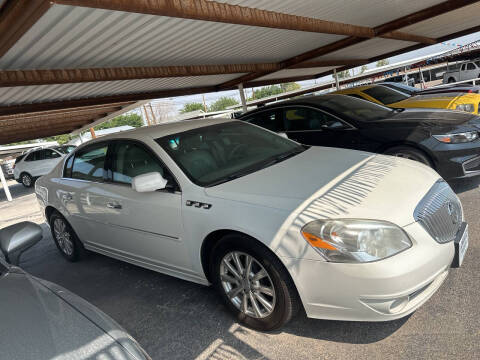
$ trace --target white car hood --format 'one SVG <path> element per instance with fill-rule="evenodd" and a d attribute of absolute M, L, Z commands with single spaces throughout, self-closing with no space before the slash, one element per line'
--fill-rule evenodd
<path fill-rule="evenodd" d="M 440 177 L 435 171 L 419 163 L 404 159 L 344 149 L 317 147 L 312 147 L 301 154 L 259 171 L 214 187 L 205 189 L 207 196 L 259 206 L 269 207 L 284 210 L 302 217 L 302 213 L 309 218 L 354 218 L 379 219 L 389 221 L 401 226 L 408 225 L 414 221 L 413 212 L 417 204 Z"/>

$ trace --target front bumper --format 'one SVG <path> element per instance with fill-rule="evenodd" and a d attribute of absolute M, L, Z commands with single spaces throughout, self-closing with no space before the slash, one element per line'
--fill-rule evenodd
<path fill-rule="evenodd" d="M 324 319 L 359 321 L 387 321 L 403 317 L 414 311 L 430 298 L 441 285 L 446 278 L 455 253 L 453 241 L 445 244 L 439 244 L 428 235 L 420 224 L 414 223 L 404 228 L 411 238 L 413 245 L 410 249 L 389 258 L 376 262 L 360 264 L 331 263 L 319 260 L 283 259 L 287 264 L 301 298 L 308 317 Z"/>
<path fill-rule="evenodd" d="M 434 150 L 435 162 L 435 166 L 440 175 L 445 179 L 450 180 L 470 177 L 480 175 L 480 140 L 469 143 L 451 144 L 437 144 Z"/>

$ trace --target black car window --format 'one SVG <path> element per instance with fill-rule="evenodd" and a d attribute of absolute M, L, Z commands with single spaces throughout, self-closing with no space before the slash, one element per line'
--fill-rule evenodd
<path fill-rule="evenodd" d="M 103 181 L 104 177 L 104 165 L 108 146 L 105 143 L 93 145 L 81 150 L 75 154 L 75 156 L 72 168 L 72 178 L 93 181 Z"/>
<path fill-rule="evenodd" d="M 44 152 L 43 150 L 38 150 L 30 153 L 26 156 L 25 161 L 36 161 L 43 160 L 45 159 Z"/>
<path fill-rule="evenodd" d="M 281 122 L 282 113 L 281 109 L 274 109 L 268 110 L 258 112 L 244 118 L 242 120 L 267 129 L 275 132 L 282 131 L 280 126 Z"/>
<path fill-rule="evenodd" d="M 475 70 L 476 68 L 474 64 L 472 63 L 468 63 L 467 66 L 467 70 Z"/>
<path fill-rule="evenodd" d="M 298 106 L 300 107 L 289 107 L 285 108 L 285 127 L 286 131 L 305 131 L 320 130 L 326 128 L 340 128 L 344 127 L 343 123 L 334 117 L 319 110 L 308 107 Z"/>
<path fill-rule="evenodd" d="M 409 96 L 406 95 L 397 91 L 384 86 L 376 86 L 362 90 L 363 92 L 377 100 L 383 104 L 390 104 L 407 99 Z"/>
<path fill-rule="evenodd" d="M 480 68 L 480 61 L 475 61 L 475 64 L 478 65 L 476 66 Z"/>
<path fill-rule="evenodd" d="M 24 161 L 28 162 L 33 161 L 35 161 L 35 153 L 37 152 L 31 152 L 27 154 L 26 153 Z"/>
<path fill-rule="evenodd" d="M 44 154 L 44 158 L 47 159 L 52 159 L 61 157 L 61 155 L 55 151 L 51 149 L 45 149 L 43 150 Z"/>
<path fill-rule="evenodd" d="M 373 121 L 383 119 L 390 116 L 394 110 L 385 106 L 368 101 L 342 95 L 324 95 L 317 98 L 318 104 L 328 112 L 332 113 L 345 120 L 362 121 Z"/>
<path fill-rule="evenodd" d="M 113 182 L 127 184 L 131 184 L 133 178 L 140 175 L 152 172 L 159 172 L 162 176 L 168 180 L 171 180 L 172 176 L 170 176 L 168 171 L 156 156 L 148 149 L 144 146 L 132 141 L 117 141 L 111 146 L 115 146 L 111 156 L 111 178 Z"/>

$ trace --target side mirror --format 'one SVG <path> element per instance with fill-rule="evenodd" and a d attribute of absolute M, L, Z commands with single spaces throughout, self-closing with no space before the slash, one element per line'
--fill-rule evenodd
<path fill-rule="evenodd" d="M 158 172 L 151 172 L 146 174 L 138 175 L 132 179 L 132 189 L 138 192 L 152 192 L 160 189 L 164 189 L 166 186 L 168 181 Z"/>
<path fill-rule="evenodd" d="M 22 253 L 42 239 L 42 228 L 38 225 L 34 223 L 25 221 L 4 228 L 0 230 L 0 248 L 4 255 L 7 261 L 13 265 L 18 265 Z"/>

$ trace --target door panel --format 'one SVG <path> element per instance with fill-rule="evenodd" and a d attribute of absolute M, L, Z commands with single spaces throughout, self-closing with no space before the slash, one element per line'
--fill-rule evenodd
<path fill-rule="evenodd" d="M 108 164 L 108 173 L 109 183 L 105 183 L 89 189 L 90 197 L 87 213 L 96 214 L 90 222 L 101 222 L 106 230 L 103 236 L 95 236 L 95 245 L 122 256 L 126 256 L 135 260 L 167 267 L 186 269 L 192 269 L 190 258 L 182 238 L 182 215 L 181 211 L 182 197 L 177 185 L 171 174 L 153 152 L 144 145 L 133 141 L 118 140 L 110 144 Z M 150 172 L 158 172 L 169 181 L 168 190 L 162 190 L 146 193 L 139 193 L 130 188 L 133 177 Z"/>

